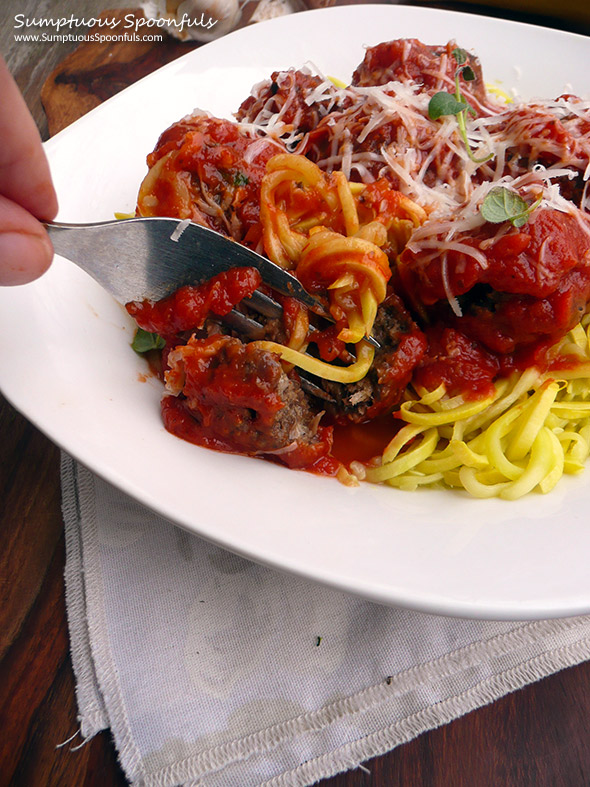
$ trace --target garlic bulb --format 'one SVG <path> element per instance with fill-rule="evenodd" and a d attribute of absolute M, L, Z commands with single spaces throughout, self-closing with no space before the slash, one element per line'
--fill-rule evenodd
<path fill-rule="evenodd" d="M 232 30 L 238 24 L 241 13 L 239 0 L 146 0 L 140 4 L 148 19 L 158 20 L 158 26 L 162 27 L 175 37 L 181 40 L 194 40 L 204 42 L 217 38 Z"/>

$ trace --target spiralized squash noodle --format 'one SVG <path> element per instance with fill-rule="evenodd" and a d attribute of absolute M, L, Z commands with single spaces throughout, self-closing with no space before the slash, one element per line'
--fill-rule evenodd
<path fill-rule="evenodd" d="M 400 193 L 396 212 L 362 224 L 360 220 L 357 201 L 364 189 L 363 185 L 349 183 L 340 170 L 327 175 L 315 164 L 302 155 L 278 154 L 269 161 L 261 184 L 260 213 L 265 251 L 270 259 L 284 268 L 294 270 L 299 280 L 310 290 L 328 291 L 330 310 L 336 320 L 345 318 L 347 325 L 340 330 L 338 337 L 341 341 L 356 345 L 357 360 L 347 368 L 323 362 L 303 352 L 303 341 L 299 348 L 292 339 L 287 347 L 274 342 L 256 342 L 257 347 L 278 354 L 286 362 L 324 379 L 342 383 L 354 383 L 364 378 L 373 363 L 374 351 L 362 341 L 371 334 L 378 307 L 386 298 L 388 281 L 391 275 L 389 260 L 382 248 L 391 237 L 396 238 L 400 249 L 404 246 L 411 228 L 419 225 L 427 216 L 421 207 Z"/>
<path fill-rule="evenodd" d="M 463 489 L 476 498 L 498 497 L 512 501 L 532 491 L 550 492 L 564 474 L 580 474 L 590 454 L 590 314 L 581 321 L 555 349 L 556 353 L 575 350 L 582 363 L 573 370 L 556 374 L 544 374 L 533 368 L 496 383 L 494 396 L 467 402 L 460 396 L 451 398 L 446 395 L 444 385 L 432 392 L 410 389 L 396 416 L 405 424 L 391 441 L 379 459 L 366 466 L 355 463 L 353 468 L 358 476 L 369 482 L 386 484 L 405 490 L 413 490 L 427 486 L 443 486 Z"/>

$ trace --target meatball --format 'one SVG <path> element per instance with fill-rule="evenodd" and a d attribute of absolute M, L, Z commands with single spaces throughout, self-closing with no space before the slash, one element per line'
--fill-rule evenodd
<path fill-rule="evenodd" d="M 252 455 L 274 455 L 290 467 L 309 466 L 320 457 L 328 455 L 331 447 L 330 432 L 318 426 L 319 417 L 312 410 L 298 382 L 287 377 L 277 355 L 258 348 L 255 344 L 243 344 L 239 339 L 218 335 L 203 339 L 191 338 L 186 345 L 178 347 L 168 355 L 167 389 L 179 397 L 175 410 L 180 407 L 192 420 L 192 433 L 180 435 L 198 443 L 222 450 Z M 172 404 L 165 398 L 164 417 Z"/>

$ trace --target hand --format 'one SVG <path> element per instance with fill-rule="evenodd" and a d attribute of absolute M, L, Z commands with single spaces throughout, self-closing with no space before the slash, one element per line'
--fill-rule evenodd
<path fill-rule="evenodd" d="M 39 133 L 23 99 L 3 60 L 0 58 L 0 167 L 0 285 L 22 284 L 37 278 L 49 267 L 53 254 L 51 243 L 45 230 L 39 220 L 50 220 L 57 214 L 57 199 Z"/>

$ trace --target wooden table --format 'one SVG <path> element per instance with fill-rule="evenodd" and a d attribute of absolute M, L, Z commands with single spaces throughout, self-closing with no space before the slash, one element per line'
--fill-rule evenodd
<path fill-rule="evenodd" d="M 55 748 L 77 731 L 77 713 L 67 631 L 63 585 L 64 545 L 60 501 L 58 449 L 0 397 L 0 668 L 0 785 L 79 787 L 106 787 L 126 784 L 109 734 L 104 732 L 74 751 L 77 741 Z M 370 772 L 355 770 L 321 783 L 326 787 L 381 787 L 518 785 L 522 787 L 579 787 L 590 784 L 590 663 L 585 663 L 539 682 L 428 734 L 366 764 Z M 79 53 L 58 73 L 72 78 L 50 81 L 44 93 L 49 107 L 50 127 L 56 130 L 64 113 L 51 111 L 61 84 L 76 84 L 71 74 L 92 62 L 96 82 L 86 81 L 80 106 L 102 99 L 144 70 L 150 70 L 182 50 L 171 44 L 165 54 L 146 53 L 121 68 L 99 69 L 100 52 L 84 62 Z M 13 70 L 41 129 L 47 128 L 38 99 L 41 87 L 51 71 L 68 52 L 61 50 L 61 59 L 45 54 L 34 69 L 26 64 Z"/>

